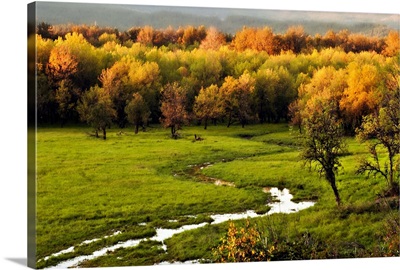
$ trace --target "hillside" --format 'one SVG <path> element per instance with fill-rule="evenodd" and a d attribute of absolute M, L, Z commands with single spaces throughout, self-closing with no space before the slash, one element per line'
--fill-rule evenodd
<path fill-rule="evenodd" d="M 303 25 L 306 32 L 313 35 L 317 33 L 323 34 L 330 29 L 337 31 L 344 29 L 357 33 L 361 33 L 372 36 L 382 36 L 387 34 L 390 29 L 399 29 L 400 14 L 376 14 L 354 13 L 322 12 L 267 10 L 220 8 L 203 8 L 160 6 L 124 5 L 102 4 L 69 3 L 37 2 L 37 21 L 53 24 L 65 24 L 70 23 L 116 27 L 122 32 L 134 26 L 140 26 L 149 25 L 155 28 L 165 28 L 170 25 L 176 28 L 185 25 L 195 25 L 214 26 L 227 33 L 234 33 L 245 25 L 255 27 L 269 26 L 277 33 L 285 32 L 289 25 Z"/>

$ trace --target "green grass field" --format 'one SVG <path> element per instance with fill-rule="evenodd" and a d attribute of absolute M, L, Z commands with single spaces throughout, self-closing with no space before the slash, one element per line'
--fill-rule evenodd
<path fill-rule="evenodd" d="M 206 221 L 211 213 L 232 213 L 264 207 L 269 195 L 262 192 L 261 187 L 287 187 L 294 196 L 294 201 L 311 200 L 318 202 L 314 207 L 290 215 L 278 214 L 256 219 L 255 223 L 263 230 L 271 229 L 285 237 L 290 237 L 306 231 L 326 242 L 357 243 L 369 249 L 377 247 L 382 236 L 382 228 L 386 217 L 397 210 L 384 210 L 374 207 L 377 196 L 385 187 L 384 180 L 355 175 L 358 157 L 366 154 L 365 147 L 352 138 L 347 139 L 350 154 L 341 159 L 343 167 L 337 178 L 337 185 L 344 205 L 339 210 L 329 185 L 299 159 L 298 145 L 286 124 L 264 124 L 244 127 L 211 126 L 205 131 L 201 126 L 187 127 L 180 131 L 181 138 L 177 140 L 170 139 L 169 130 L 158 127 L 151 127 L 146 131 L 135 135 L 132 129 L 124 129 L 121 135 L 119 129 L 108 129 L 107 140 L 97 139 L 86 134 L 92 130 L 85 127 L 39 127 L 37 135 L 37 246 L 38 267 L 46 267 L 76 256 L 86 254 L 121 241 L 149 237 L 155 234 L 155 227 L 169 228 Z M 103 266 L 146 265 L 168 260 L 212 259 L 211 250 L 228 229 L 228 222 L 185 232 L 167 240 L 168 254 L 159 249 L 160 243 L 145 242 L 134 248 L 120 249 L 91 261 L 84 262 L 82 266 Z M 233 182 L 237 187 L 218 186 L 206 182 L 190 172 L 190 166 L 210 162 L 214 165 L 201 170 L 201 174 Z M 75 251 L 45 261 L 40 259 L 75 245 Z M 83 241 L 110 235 L 117 231 L 122 233 L 92 243 L 80 245 Z M 194 134 L 201 136 L 204 140 L 194 142 Z M 145 222 L 145 227 L 139 224 Z"/>

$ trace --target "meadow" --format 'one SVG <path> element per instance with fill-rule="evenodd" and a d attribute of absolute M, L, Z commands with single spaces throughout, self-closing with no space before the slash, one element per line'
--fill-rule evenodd
<path fill-rule="evenodd" d="M 337 184 L 343 203 L 340 208 L 336 205 L 334 196 L 329 184 L 299 158 L 299 146 L 294 133 L 287 124 L 260 124 L 243 127 L 234 125 L 228 128 L 222 125 L 211 126 L 205 131 L 202 126 L 184 127 L 179 133 L 179 139 L 171 139 L 169 130 L 157 125 L 148 127 L 146 131 L 135 134 L 132 128 L 119 129 L 114 127 L 107 131 L 107 141 L 87 135 L 92 129 L 83 126 L 39 127 L 37 134 L 37 255 L 39 268 L 49 267 L 67 259 L 91 253 L 102 248 L 131 239 L 149 238 L 155 234 L 155 228 L 177 228 L 184 225 L 210 222 L 210 214 L 235 213 L 251 209 L 265 210 L 265 205 L 272 197 L 261 191 L 263 187 L 288 188 L 294 196 L 293 201 L 316 201 L 315 206 L 293 214 L 276 214 L 251 220 L 260 230 L 276 235 L 276 239 L 289 240 L 306 233 L 325 243 L 362 250 L 347 254 L 348 257 L 367 255 L 380 248 L 384 234 L 383 230 L 386 220 L 397 213 L 397 209 L 377 202 L 378 196 L 387 186 L 384 180 L 355 174 L 357 163 L 360 157 L 367 154 L 366 147 L 351 137 L 345 138 L 350 152 L 341 158 L 343 167 L 337 177 Z M 175 235 L 164 242 L 168 248 L 168 254 L 162 248 L 162 243 L 155 241 L 146 241 L 133 248 L 120 249 L 79 265 L 84 267 L 101 266 L 150 265 L 166 261 L 181 261 L 201 259 L 205 262 L 213 262 L 212 249 L 217 246 L 221 237 L 227 232 L 229 224 L 225 222 L 217 225 L 210 225 Z M 234 183 L 236 187 L 228 186 L 219 186 L 207 181 L 211 177 Z M 73 251 L 57 256 L 43 258 L 72 246 L 76 247 Z M 193 171 L 193 165 L 212 164 L 204 169 Z M 84 241 L 97 238 L 101 240 L 89 242 Z M 194 134 L 203 139 L 195 140 Z"/>

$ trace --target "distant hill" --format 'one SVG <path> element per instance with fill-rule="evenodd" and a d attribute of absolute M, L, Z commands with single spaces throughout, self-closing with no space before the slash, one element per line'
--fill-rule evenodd
<path fill-rule="evenodd" d="M 213 8 L 205 8 L 158 6 L 104 4 L 72 3 L 48 2 L 37 2 L 37 22 L 46 22 L 54 25 L 67 23 L 106 26 L 113 27 L 123 31 L 135 26 L 149 25 L 157 29 L 165 28 L 170 25 L 176 28 L 187 25 L 200 26 L 214 26 L 226 33 L 234 33 L 244 26 L 259 27 L 269 26 L 277 33 L 284 33 L 289 26 L 296 25 L 303 25 L 306 32 L 312 35 L 317 33 L 324 34 L 330 29 L 336 31 L 347 29 L 352 32 L 373 36 L 382 36 L 387 34 L 390 29 L 399 30 L 400 14 L 376 14 L 354 13 L 324 12 L 271 10 L 253 9 Z"/>

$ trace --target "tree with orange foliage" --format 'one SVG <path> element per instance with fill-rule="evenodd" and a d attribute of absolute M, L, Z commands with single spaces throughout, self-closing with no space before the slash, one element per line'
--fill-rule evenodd
<path fill-rule="evenodd" d="M 247 49 L 251 49 L 252 46 L 251 46 L 250 42 L 252 42 L 255 40 L 256 32 L 255 28 L 251 28 L 243 27 L 244 28 L 240 31 L 236 32 L 234 40 L 233 39 L 232 44 L 236 50 L 240 52 L 245 50 Z"/>
<path fill-rule="evenodd" d="M 337 47 L 340 43 L 340 40 L 336 33 L 332 30 L 328 30 L 322 38 L 321 41 L 321 46 L 325 48 L 333 48 Z"/>
<path fill-rule="evenodd" d="M 225 36 L 214 27 L 211 27 L 207 29 L 206 36 L 201 42 L 200 47 L 201 49 L 212 50 L 218 50 L 221 46 L 225 44 L 226 42 Z"/>
<path fill-rule="evenodd" d="M 291 51 L 297 54 L 301 52 L 304 47 L 305 49 L 306 45 L 306 40 L 307 36 L 302 26 L 292 26 L 287 29 L 287 30 L 283 37 L 283 48 L 281 48 L 285 51 Z"/>
<path fill-rule="evenodd" d="M 52 49 L 50 54 L 48 63 L 46 69 L 47 74 L 54 84 L 58 84 L 61 81 L 66 79 L 70 80 L 74 74 L 78 71 L 78 62 L 76 56 L 74 55 L 69 47 L 65 45 L 60 45 L 62 46 L 57 46 Z"/>
<path fill-rule="evenodd" d="M 237 32 L 234 39 L 232 43 L 236 50 L 241 51 L 248 49 L 259 51 L 265 51 L 269 54 L 274 54 L 274 36 L 273 32 L 271 28 L 267 27 L 261 29 L 244 27 L 241 31 Z"/>
<path fill-rule="evenodd" d="M 185 107 L 186 103 L 186 94 L 184 89 L 176 83 L 168 84 L 162 89 L 161 106 L 161 110 L 162 116 L 160 120 L 163 126 L 171 129 L 171 137 L 177 140 L 178 136 L 176 132 L 184 125 L 188 123 L 189 117 Z"/>
<path fill-rule="evenodd" d="M 385 40 L 385 48 L 383 52 L 383 54 L 390 57 L 399 54 L 400 50 L 400 43 L 399 32 L 397 31 L 390 31 L 388 35 Z"/>
<path fill-rule="evenodd" d="M 263 27 L 265 28 L 259 29 L 257 30 L 254 43 L 253 48 L 258 51 L 266 51 L 269 55 L 273 54 L 274 50 L 274 46 L 273 39 L 274 35 L 272 29 L 268 27 Z"/>
<path fill-rule="evenodd" d="M 178 34 L 176 30 L 171 26 L 169 26 L 165 29 L 164 29 L 162 33 L 164 41 L 166 44 L 166 45 L 170 44 L 174 44 L 177 43 L 178 39 Z"/>
<path fill-rule="evenodd" d="M 154 29 L 150 26 L 143 26 L 145 27 L 141 28 L 137 36 L 137 42 L 138 42 L 146 46 L 153 46 L 154 33 Z"/>
<path fill-rule="evenodd" d="M 63 126 L 67 120 L 69 115 L 75 107 L 80 94 L 78 89 L 73 85 L 72 80 L 73 75 L 78 71 L 78 62 L 75 55 L 72 54 L 71 50 L 68 46 L 63 45 L 53 48 L 50 54 L 49 61 L 46 68 L 46 73 L 50 79 L 50 83 L 54 92 L 54 97 L 57 104 L 57 108 L 58 114 L 61 120 L 61 126 Z"/>
<path fill-rule="evenodd" d="M 181 33 L 179 36 L 178 42 L 182 44 L 183 46 L 187 48 L 187 47 L 192 45 L 199 44 L 206 36 L 206 31 L 204 26 L 200 26 L 196 28 L 193 26 L 189 25 L 189 26 L 177 30 Z"/>

